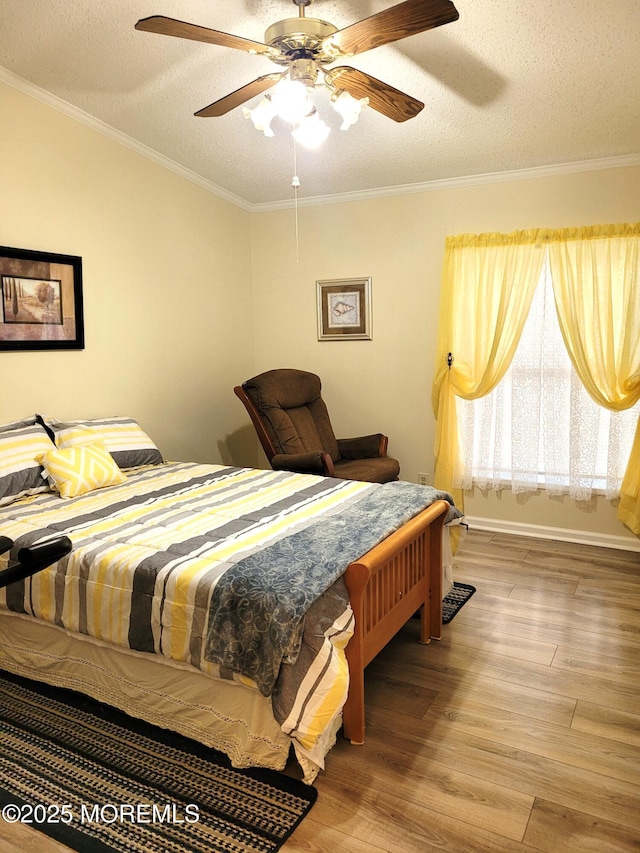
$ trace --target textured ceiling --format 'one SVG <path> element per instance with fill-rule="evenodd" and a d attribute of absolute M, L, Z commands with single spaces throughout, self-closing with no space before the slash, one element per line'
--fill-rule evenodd
<path fill-rule="evenodd" d="M 400 125 L 368 108 L 350 131 L 342 132 L 332 117 L 332 133 L 319 151 L 298 150 L 297 171 L 301 181 L 300 198 L 364 192 L 491 173 L 637 155 L 640 151 L 640 0 L 454 0 L 461 18 L 453 23 L 367 52 L 342 63 L 359 68 L 425 102 L 425 109 L 415 118 Z M 235 50 L 133 30 L 138 18 L 165 15 L 260 41 L 270 23 L 298 15 L 292 0 L 166 0 L 0 0 L 0 79 L 36 86 L 162 155 L 251 207 L 291 199 L 294 151 L 290 135 L 283 129 L 270 140 L 255 130 L 239 108 L 220 118 L 195 118 L 192 113 L 265 73 L 279 69 L 267 59 Z M 394 5 L 393 0 L 315 0 L 306 15 L 329 21 L 340 28 Z"/>

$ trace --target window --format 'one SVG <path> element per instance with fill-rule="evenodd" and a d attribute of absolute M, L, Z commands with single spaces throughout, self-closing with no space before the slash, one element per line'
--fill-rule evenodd
<path fill-rule="evenodd" d="M 631 449 L 640 410 L 640 404 L 622 412 L 613 412 L 596 404 L 581 383 L 570 361 L 557 320 L 549 266 L 546 260 L 514 359 L 504 378 L 490 394 L 475 400 L 456 399 L 461 446 L 462 474 L 455 487 L 467 489 L 474 484 L 483 489 L 511 488 L 517 494 L 542 488 L 553 494 L 568 494 L 576 500 L 587 500 L 596 492 L 611 498 L 618 496 Z"/>

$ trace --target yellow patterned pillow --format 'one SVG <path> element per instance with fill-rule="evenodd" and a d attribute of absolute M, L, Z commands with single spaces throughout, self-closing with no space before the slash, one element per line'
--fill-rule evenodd
<path fill-rule="evenodd" d="M 55 449 L 41 455 L 38 459 L 53 487 L 57 489 L 63 498 L 76 497 L 96 489 L 123 483 L 127 478 L 116 464 L 113 458 L 107 450 L 103 441 L 95 441 L 64 449 Z"/>

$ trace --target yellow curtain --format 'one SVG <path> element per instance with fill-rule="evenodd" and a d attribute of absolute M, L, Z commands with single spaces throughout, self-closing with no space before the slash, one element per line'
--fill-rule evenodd
<path fill-rule="evenodd" d="M 628 409 L 640 400 L 640 223 L 559 230 L 548 234 L 550 268 L 560 328 L 575 370 L 591 396 L 599 405 L 617 411 Z M 638 481 L 640 477 L 640 429 L 639 425 L 622 485 L 618 516 L 636 535 L 640 535 L 640 498 L 638 494 Z"/>
<path fill-rule="evenodd" d="M 541 272 L 546 250 L 544 243 L 546 231 L 533 230 L 502 234 L 462 235 L 446 239 L 435 372 L 432 393 L 432 403 L 436 421 L 434 486 L 451 492 L 458 506 L 463 510 L 463 492 L 453 486 L 459 471 L 459 443 L 455 396 L 471 399 L 487 395 L 503 377 L 513 358 Z M 454 357 L 449 365 L 448 354 Z"/>
<path fill-rule="evenodd" d="M 639 485 L 640 471 L 640 419 L 639 419 L 629 460 L 621 488 L 621 495 L 617 515 L 618 519 L 624 523 L 634 534 L 640 536 L 640 489 Z"/>

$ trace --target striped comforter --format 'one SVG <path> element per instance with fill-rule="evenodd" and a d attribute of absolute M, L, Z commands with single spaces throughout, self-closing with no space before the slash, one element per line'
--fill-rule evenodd
<path fill-rule="evenodd" d="M 237 679 L 271 696 L 275 715 L 284 730 L 308 751 L 339 714 L 347 694 L 349 676 L 343 650 L 353 630 L 352 614 L 342 576 L 347 565 L 442 494 L 404 483 L 379 485 L 283 472 L 185 463 L 173 463 L 127 470 L 127 482 L 65 501 L 53 492 L 26 498 L 0 509 L 0 532 L 16 541 L 16 549 L 61 532 L 72 538 L 73 551 L 55 566 L 0 592 L 0 605 L 108 643 L 185 662 L 216 677 Z M 256 653 L 257 644 L 270 646 L 269 654 Z"/>

